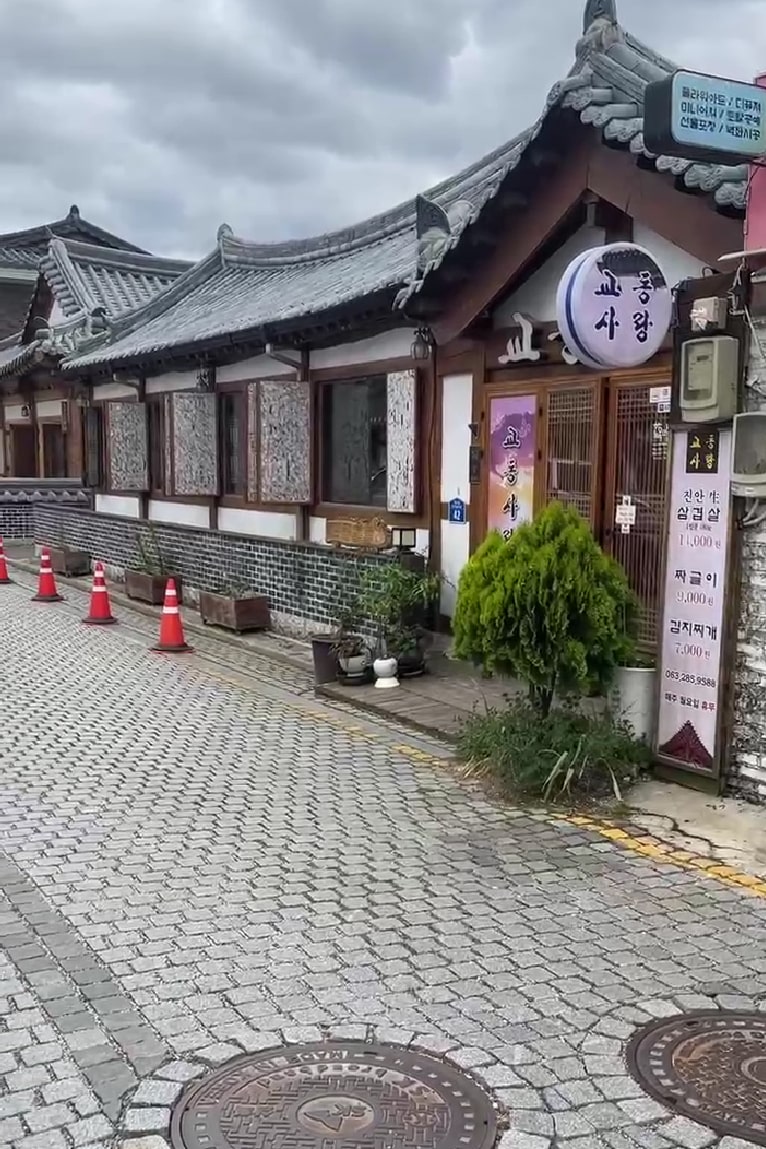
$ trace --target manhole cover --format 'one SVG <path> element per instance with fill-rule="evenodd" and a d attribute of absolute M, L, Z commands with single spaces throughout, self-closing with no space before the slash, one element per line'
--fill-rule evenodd
<path fill-rule="evenodd" d="M 310 1149 L 351 1146 L 384 1149 L 489 1149 L 496 1136 L 495 1112 L 490 1101 L 473 1081 L 438 1059 L 400 1048 L 356 1043 L 327 1043 L 288 1047 L 238 1058 L 194 1084 L 181 1098 L 173 1114 L 171 1133 L 175 1149 L 286 1149 Z"/>
<path fill-rule="evenodd" d="M 686 1014 L 653 1023 L 636 1034 L 627 1048 L 629 1070 L 644 1089 L 669 1107 L 720 1133 L 743 1137 L 766 1147 L 766 1015 L 718 1011 Z"/>

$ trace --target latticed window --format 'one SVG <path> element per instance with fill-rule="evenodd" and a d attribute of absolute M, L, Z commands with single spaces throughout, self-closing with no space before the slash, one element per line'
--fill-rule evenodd
<path fill-rule="evenodd" d="M 575 507 L 586 520 L 593 521 L 593 483 L 595 460 L 594 426 L 595 408 L 595 393 L 592 388 L 551 390 L 548 395 L 547 456 L 547 470 L 546 489 L 547 501 L 556 501 Z"/>

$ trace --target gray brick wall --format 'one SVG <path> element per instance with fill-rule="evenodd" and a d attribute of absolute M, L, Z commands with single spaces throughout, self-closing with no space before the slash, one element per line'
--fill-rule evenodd
<path fill-rule="evenodd" d="M 294 630 L 308 630 L 333 626 L 342 607 L 354 599 L 361 575 L 396 560 L 392 556 L 358 555 L 315 544 L 283 542 L 158 523 L 152 525 L 152 533 L 162 553 L 166 568 L 184 576 L 184 597 L 193 603 L 198 590 L 215 590 L 231 579 L 269 597 L 271 610 L 293 622 Z M 139 565 L 138 537 L 147 533 L 147 525 L 128 519 L 75 508 L 41 505 L 34 507 L 34 541 L 39 544 L 64 543 L 84 550 L 118 574 L 130 565 Z"/>
<path fill-rule="evenodd" d="M 0 497 L 0 537 L 7 540 L 30 540 L 33 535 L 33 519 L 31 503 L 14 500 L 5 500 Z"/>
<path fill-rule="evenodd" d="M 766 647 L 766 524 L 742 530 L 742 546 L 739 624 L 735 672 L 734 710 L 728 781 L 729 788 L 747 798 L 766 804 Z M 746 398 L 746 410 L 766 412 L 766 401 L 751 385 L 757 381 L 758 388 L 766 389 L 766 377 L 757 340 L 753 340 Z M 761 346 L 766 346 L 766 322 L 762 319 L 755 322 Z"/>

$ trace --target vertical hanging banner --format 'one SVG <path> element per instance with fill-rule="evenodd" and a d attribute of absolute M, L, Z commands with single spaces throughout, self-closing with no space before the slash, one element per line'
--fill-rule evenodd
<path fill-rule="evenodd" d="M 487 531 L 498 530 L 507 540 L 519 525 L 532 519 L 534 512 L 534 481 L 536 437 L 535 433 L 537 400 L 535 395 L 500 396 L 491 400 L 489 415 L 490 437 L 487 515 Z"/>
<path fill-rule="evenodd" d="M 731 431 L 727 429 L 674 433 L 673 444 L 670 513 L 661 644 L 659 700 L 655 749 L 658 758 L 668 765 L 716 778 L 720 769 L 720 702 L 731 509 L 730 489 Z"/>

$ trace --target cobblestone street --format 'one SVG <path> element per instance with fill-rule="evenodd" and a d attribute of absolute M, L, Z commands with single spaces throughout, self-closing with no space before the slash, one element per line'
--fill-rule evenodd
<path fill-rule="evenodd" d="M 120 610 L 122 625 L 101 630 L 80 625 L 87 600 L 65 585 L 65 604 L 33 606 L 27 581 L 0 589 L 2 728 L 0 749 L 0 1143 L 23 1149 L 65 1149 L 168 1134 L 169 1110 L 184 1081 L 239 1054 L 332 1035 L 418 1046 L 471 1070 L 500 1104 L 507 1146 L 632 1149 L 744 1145 L 665 1109 L 634 1082 L 625 1064 L 624 1045 L 642 1023 L 693 1008 L 759 1008 L 766 999 L 766 899 L 682 868 L 628 852 L 593 831 L 495 804 L 434 760 L 449 757 L 447 749 L 315 701 L 301 676 L 256 660 L 235 669 L 231 651 L 211 637 L 181 659 L 150 653 L 154 621 Z"/>

